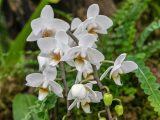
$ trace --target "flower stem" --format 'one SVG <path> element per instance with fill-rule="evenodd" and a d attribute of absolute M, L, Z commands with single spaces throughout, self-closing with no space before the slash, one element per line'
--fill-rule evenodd
<path fill-rule="evenodd" d="M 98 85 L 103 95 L 103 97 L 106 92 L 103 87 L 103 85 L 100 80 L 99 78 L 97 69 L 95 65 L 92 65 L 93 70 L 94 74 L 94 77 L 97 82 Z M 68 30 L 67 33 L 74 41 L 78 46 L 78 42 L 79 40 L 75 37 L 77 36 L 74 36 L 72 32 Z M 110 110 L 111 109 L 107 106 L 105 106 L 105 110 L 107 115 L 108 115 L 108 119 L 111 120 L 113 120 Z"/>
<path fill-rule="evenodd" d="M 114 62 L 109 60 L 105 60 L 100 63 L 107 63 L 114 64 Z"/>
<path fill-rule="evenodd" d="M 106 92 L 104 89 L 103 85 L 100 80 L 99 78 L 97 69 L 95 65 L 92 65 L 93 70 L 94 74 L 94 77 L 97 82 L 98 85 L 103 95 L 103 97 Z M 105 110 L 108 116 L 108 118 L 109 120 L 113 120 L 110 110 L 111 109 L 107 106 L 105 106 Z"/>
<path fill-rule="evenodd" d="M 60 62 L 59 65 L 60 63 L 61 75 L 64 86 L 64 97 L 66 101 L 67 107 L 67 114 L 68 120 L 69 120 L 73 119 L 71 117 L 71 111 L 69 110 L 68 109 L 70 105 L 70 103 L 68 99 L 67 101 L 68 89 L 67 83 L 66 80 L 66 74 L 64 64 L 64 62 Z"/>
<path fill-rule="evenodd" d="M 72 32 L 68 30 L 66 33 L 72 38 L 77 45 L 78 45 L 79 40 L 74 36 Z"/>

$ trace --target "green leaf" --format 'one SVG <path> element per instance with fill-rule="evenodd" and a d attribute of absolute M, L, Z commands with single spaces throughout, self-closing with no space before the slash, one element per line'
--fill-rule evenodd
<path fill-rule="evenodd" d="M 139 49 L 140 50 L 141 50 L 143 46 L 145 41 L 150 34 L 157 29 L 159 29 L 160 27 L 160 20 L 156 21 L 153 21 L 149 26 L 145 28 L 143 32 L 142 32 L 138 41 L 137 42 L 137 46 Z"/>
<path fill-rule="evenodd" d="M 156 78 L 147 66 L 145 66 L 143 59 L 140 59 L 135 56 L 131 56 L 129 57 L 132 61 L 133 60 L 138 64 L 139 68 L 139 69 L 135 71 L 137 77 L 141 85 L 141 87 L 144 91 L 144 93 L 148 95 L 148 100 L 150 103 L 153 108 L 154 106 L 154 110 L 160 115 L 160 93 L 159 89 L 160 87 L 160 83 L 159 85 L 156 81 Z"/>
<path fill-rule="evenodd" d="M 37 101 L 36 105 L 32 106 L 28 109 L 31 109 L 28 111 L 23 119 L 24 120 L 30 120 L 31 118 L 31 117 L 36 119 L 37 120 L 49 120 L 49 115 L 48 111 L 53 108 L 54 108 L 57 101 L 57 97 L 58 98 L 55 94 L 52 93 L 48 93 L 50 94 L 42 101 Z"/>
<path fill-rule="evenodd" d="M 19 94 L 17 94 L 14 99 L 13 102 L 13 114 L 14 120 L 20 120 L 24 118 L 27 112 L 29 112 L 29 107 L 33 106 L 34 104 L 35 106 L 35 103 L 37 99 L 37 98 L 31 95 Z"/>
<path fill-rule="evenodd" d="M 42 109 L 46 109 L 51 110 L 49 109 L 54 108 L 57 101 L 57 97 L 58 98 L 55 94 L 51 93 L 47 96 L 47 98 L 46 99 L 41 102 L 40 101 L 41 107 Z"/>
<path fill-rule="evenodd" d="M 60 2 L 60 0 L 49 0 L 49 2 L 56 4 Z"/>

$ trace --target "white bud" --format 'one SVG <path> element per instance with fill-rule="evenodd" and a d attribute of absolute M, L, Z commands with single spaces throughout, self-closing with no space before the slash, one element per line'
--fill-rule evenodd
<path fill-rule="evenodd" d="M 71 89 L 71 93 L 74 98 L 84 99 L 85 98 L 87 93 L 86 89 L 83 84 L 77 84 L 73 85 Z"/>

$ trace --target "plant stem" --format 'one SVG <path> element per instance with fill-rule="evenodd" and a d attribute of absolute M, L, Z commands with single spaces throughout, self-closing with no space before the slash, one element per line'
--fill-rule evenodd
<path fill-rule="evenodd" d="M 105 60 L 100 63 L 107 63 L 114 64 L 114 62 L 109 60 Z"/>
<path fill-rule="evenodd" d="M 100 80 L 99 78 L 97 69 L 95 65 L 92 65 L 93 70 L 94 74 L 94 77 L 97 82 L 98 85 L 103 95 L 103 97 L 106 92 L 103 87 L 103 85 Z M 75 42 L 78 46 L 78 41 L 79 41 L 73 34 L 72 32 L 68 30 L 67 33 Z M 113 120 L 109 107 L 105 106 L 105 110 L 107 115 L 108 115 L 108 119 L 111 120 Z"/>
<path fill-rule="evenodd" d="M 103 95 L 103 97 L 106 92 L 103 88 L 103 84 L 101 82 L 99 78 L 97 69 L 95 65 L 92 65 L 93 70 L 94 74 L 94 77 L 97 82 L 98 85 Z M 110 110 L 108 106 L 105 106 L 105 110 L 108 116 L 108 118 L 109 120 L 113 120 Z"/>
<path fill-rule="evenodd" d="M 68 88 L 66 80 L 66 74 L 64 64 L 64 62 L 60 62 L 59 65 L 60 63 L 61 75 L 64 86 L 64 96 L 66 101 L 67 107 L 67 115 L 69 120 L 71 120 L 71 111 L 69 110 L 68 109 L 70 105 L 70 103 L 68 99 L 67 101 L 68 89 Z"/>
<path fill-rule="evenodd" d="M 72 32 L 68 30 L 66 33 L 72 38 L 77 45 L 78 45 L 79 40 L 74 36 Z"/>

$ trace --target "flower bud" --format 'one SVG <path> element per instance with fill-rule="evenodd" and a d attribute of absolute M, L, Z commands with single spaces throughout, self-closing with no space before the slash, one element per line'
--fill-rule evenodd
<path fill-rule="evenodd" d="M 103 99 L 104 102 L 106 106 L 110 106 L 112 103 L 113 98 L 112 94 L 108 93 L 105 93 Z"/>
<path fill-rule="evenodd" d="M 85 98 L 87 93 L 86 89 L 83 84 L 76 84 L 72 86 L 71 91 L 73 97 L 75 98 L 84 99 Z"/>
<path fill-rule="evenodd" d="M 115 108 L 115 110 L 118 116 L 124 115 L 123 114 L 123 106 L 121 105 L 116 105 Z"/>
<path fill-rule="evenodd" d="M 101 118 L 98 119 L 100 120 L 106 120 L 106 118 L 105 117 L 101 117 Z"/>

